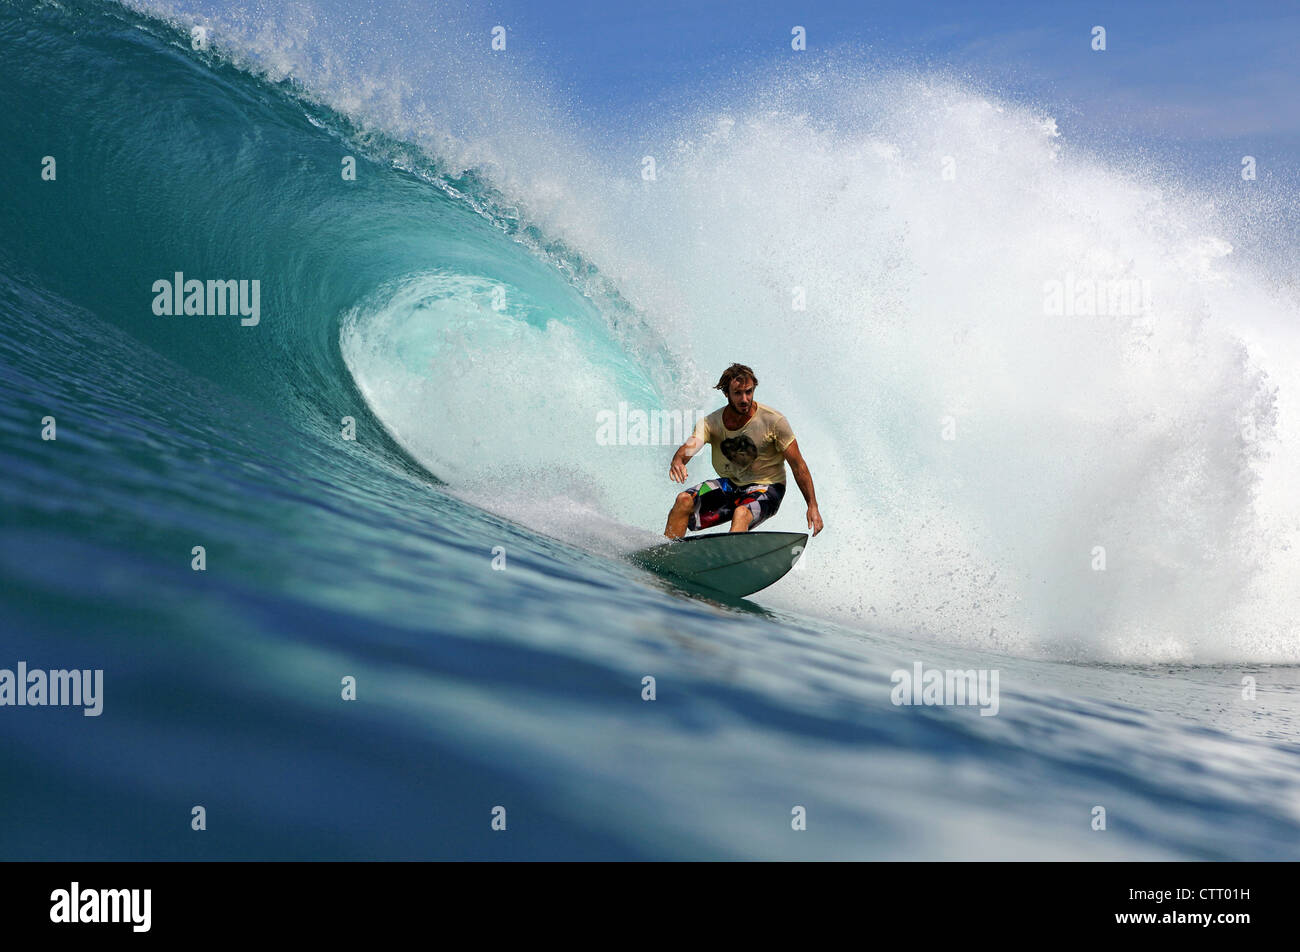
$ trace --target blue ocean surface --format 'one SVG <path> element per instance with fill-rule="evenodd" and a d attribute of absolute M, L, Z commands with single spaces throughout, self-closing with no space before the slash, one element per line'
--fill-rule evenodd
<path fill-rule="evenodd" d="M 405 103 L 385 112 L 320 62 L 276 68 L 253 34 L 216 30 L 212 47 L 196 50 L 184 18 L 88 0 L 0 2 L 0 668 L 103 670 L 102 712 L 92 718 L 74 706 L 0 705 L 0 860 L 264 859 L 1300 859 L 1300 637 L 1297 633 L 1295 277 L 1269 261 L 1231 271 L 1234 219 L 1068 147 L 1040 118 L 931 86 L 899 105 L 901 79 L 881 80 L 865 127 L 725 109 L 658 163 L 674 192 L 653 193 L 638 161 L 619 185 L 555 156 L 527 129 L 423 128 Z M 666 478 L 674 441 L 598 440 L 597 415 L 632 408 L 716 409 L 715 376 L 734 359 L 758 369 L 759 399 L 787 413 L 812 470 L 826 527 L 788 577 L 746 601 L 692 597 L 621 557 L 657 540 L 677 486 Z M 1152 307 L 1075 323 L 1042 316 L 1043 280 L 1149 279 Z M 260 281 L 257 323 L 233 314 L 157 314 L 157 282 L 185 279 Z M 897 703 L 914 667 L 997 674 L 997 704 Z M 976 185 L 959 194 L 906 176 L 932 110 Z M 771 529 L 801 531 L 805 509 L 793 481 Z M 785 201 L 813 203 L 817 228 L 793 226 Z M 791 316 L 790 287 L 804 281 L 813 304 Z M 690 462 L 692 482 L 711 477 L 707 453 Z M 1101 196 L 1085 213 L 1068 196 L 1076 188 Z M 898 163 L 893 178 L 852 162 Z"/>

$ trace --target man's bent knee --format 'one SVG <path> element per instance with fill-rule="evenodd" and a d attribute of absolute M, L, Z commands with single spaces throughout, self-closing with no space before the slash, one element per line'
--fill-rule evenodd
<path fill-rule="evenodd" d="M 695 496 L 692 492 L 684 491 L 677 495 L 675 502 L 675 508 L 682 509 L 689 509 L 693 507 Z"/>

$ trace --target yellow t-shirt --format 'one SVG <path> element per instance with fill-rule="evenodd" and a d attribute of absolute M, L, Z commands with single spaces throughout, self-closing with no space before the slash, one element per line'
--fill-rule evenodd
<path fill-rule="evenodd" d="M 692 436 L 712 445 L 712 463 L 718 475 L 728 477 L 739 486 L 755 484 L 786 483 L 784 451 L 795 438 L 790 426 L 783 414 L 757 402 L 756 409 L 748 422 L 739 430 L 727 430 L 723 423 L 723 407 L 698 420 Z"/>

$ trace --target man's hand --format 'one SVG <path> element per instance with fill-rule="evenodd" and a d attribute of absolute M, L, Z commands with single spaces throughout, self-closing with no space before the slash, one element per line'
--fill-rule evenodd
<path fill-rule="evenodd" d="M 818 508 L 816 504 L 811 504 L 807 510 L 807 517 L 808 527 L 813 530 L 813 537 L 823 529 L 823 522 L 820 516 Z"/>
<path fill-rule="evenodd" d="M 685 483 L 687 476 L 685 462 L 697 453 L 704 443 L 693 435 L 676 450 L 670 465 L 670 478 L 680 483 Z"/>

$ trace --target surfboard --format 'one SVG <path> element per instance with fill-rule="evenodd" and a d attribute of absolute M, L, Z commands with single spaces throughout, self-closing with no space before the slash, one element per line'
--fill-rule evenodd
<path fill-rule="evenodd" d="M 687 537 L 635 551 L 627 556 L 629 560 L 659 574 L 727 595 L 743 597 L 770 586 L 790 571 L 801 555 L 808 537 L 806 533 L 750 531 L 714 533 Z"/>

